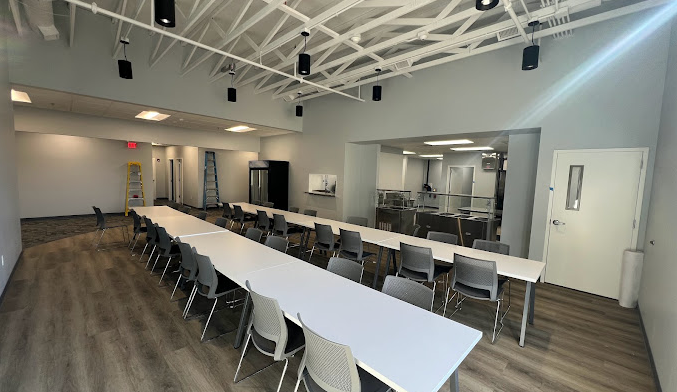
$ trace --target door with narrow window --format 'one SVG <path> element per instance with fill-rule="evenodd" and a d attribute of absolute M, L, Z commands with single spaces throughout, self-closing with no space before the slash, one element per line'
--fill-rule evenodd
<path fill-rule="evenodd" d="M 545 243 L 546 282 L 611 298 L 618 298 L 623 250 L 636 248 L 639 218 L 644 180 L 647 149 L 611 149 L 607 150 L 586 150 L 556 151 L 554 155 L 549 212 Z"/>

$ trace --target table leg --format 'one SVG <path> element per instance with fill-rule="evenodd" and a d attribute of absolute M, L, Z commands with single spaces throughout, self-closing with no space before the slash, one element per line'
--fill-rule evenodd
<path fill-rule="evenodd" d="M 531 285 L 530 306 L 529 315 L 529 319 L 528 317 L 529 324 L 534 324 L 534 319 L 535 299 L 536 289 L 536 285 L 535 283 Z"/>
<path fill-rule="evenodd" d="M 241 317 L 233 346 L 237 350 L 242 344 L 243 339 L 246 332 L 249 315 L 251 311 L 251 307 L 252 303 L 249 292 L 247 292 L 245 300 L 243 306 L 242 310 Z"/>
<path fill-rule="evenodd" d="M 459 386 L 458 373 L 458 369 L 456 369 L 452 375 L 449 380 L 450 388 L 450 392 L 456 392 L 460 391 Z"/>
<path fill-rule="evenodd" d="M 390 263 L 392 260 L 393 272 L 394 270 L 393 275 L 396 275 L 398 271 L 396 259 L 396 252 L 393 248 L 389 250 L 388 261 L 388 268 L 386 274 L 390 274 Z"/>
<path fill-rule="evenodd" d="M 534 284 L 531 282 L 527 282 L 525 293 L 525 296 L 523 313 L 521 329 L 520 340 L 519 345 L 524 348 L 525 342 L 525 337 L 527 325 L 527 321 L 529 317 L 531 300 L 532 295 L 532 288 Z"/>
<path fill-rule="evenodd" d="M 383 246 L 379 246 L 379 250 L 378 253 L 376 267 L 373 282 L 372 289 L 376 289 L 378 277 L 380 273 L 380 269 L 382 256 L 383 250 Z"/>

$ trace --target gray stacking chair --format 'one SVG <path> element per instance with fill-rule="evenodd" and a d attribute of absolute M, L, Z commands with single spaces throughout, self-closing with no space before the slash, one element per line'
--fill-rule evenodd
<path fill-rule="evenodd" d="M 152 274 L 157 264 L 160 257 L 164 257 L 168 259 L 159 282 L 158 284 L 160 284 L 170 264 L 172 259 L 180 256 L 181 255 L 179 247 L 175 244 L 173 244 L 171 239 L 163 227 L 156 227 L 156 231 L 158 236 L 158 240 L 157 244 L 159 249 L 158 254 L 151 270 L 151 274 Z"/>
<path fill-rule="evenodd" d="M 315 249 L 329 253 L 334 256 L 339 247 L 339 243 L 335 241 L 333 231 L 331 226 L 317 223 L 315 223 L 315 231 L 316 233 L 315 240 L 310 254 L 309 261 Z"/>
<path fill-rule="evenodd" d="M 302 349 L 305 345 L 303 330 L 298 326 L 284 317 L 277 300 L 259 294 L 252 289 L 250 284 L 247 280 L 245 284 L 250 294 L 253 305 L 251 318 L 247 331 L 247 337 L 234 378 L 234 382 L 238 383 L 265 369 L 260 370 L 239 380 L 237 378 L 243 359 L 246 354 L 250 340 L 256 349 L 265 355 L 273 357 L 274 363 L 284 360 L 285 364 L 277 390 L 279 392 L 288 366 L 288 359 Z"/>
<path fill-rule="evenodd" d="M 341 257 L 361 263 L 362 267 L 362 271 L 359 282 L 361 283 L 362 277 L 364 270 L 364 264 L 367 258 L 375 254 L 363 250 L 363 243 L 359 232 L 351 231 L 340 229 L 340 245 L 338 255 Z"/>
<path fill-rule="evenodd" d="M 307 391 L 312 392 L 384 392 L 389 390 L 388 386 L 366 371 L 357 366 L 349 346 L 344 345 L 327 340 L 308 327 L 302 320 L 300 314 L 296 315 L 302 324 L 306 345 L 303 358 L 299 367 L 298 379 L 294 391 L 296 392 L 302 379 Z"/>
<path fill-rule="evenodd" d="M 299 213 L 299 208 L 297 207 L 290 207 L 289 210 L 289 212 L 298 213 Z"/>
<path fill-rule="evenodd" d="M 305 209 L 303 214 L 306 215 L 316 217 L 317 215 L 317 211 L 315 210 L 309 209 Z"/>
<path fill-rule="evenodd" d="M 263 206 L 267 208 L 274 208 L 274 203 L 272 202 L 263 202 L 262 205 Z"/>
<path fill-rule="evenodd" d="M 510 249 L 510 245 L 506 244 L 500 242 L 487 240 L 475 239 L 473 243 L 473 248 L 476 249 L 507 255 L 509 255 Z"/>
<path fill-rule="evenodd" d="M 207 320 L 200 340 L 204 342 L 204 337 L 215 308 L 220 297 L 233 292 L 240 288 L 237 284 L 225 276 L 217 272 L 208 256 L 201 255 L 196 253 L 195 256 L 198 266 L 198 273 L 196 283 L 192 291 L 184 315 L 184 319 L 193 303 L 196 293 L 208 299 L 213 299 L 214 303 Z M 208 339 L 211 340 L 223 334 Z"/>
<path fill-rule="evenodd" d="M 143 218 L 145 225 L 147 229 L 146 239 L 146 243 L 138 261 L 141 262 L 142 258 L 145 253 L 146 249 L 150 246 L 152 250 L 149 259 L 151 258 L 156 248 L 157 244 L 157 233 L 155 229 L 155 226 L 152 221 L 148 218 L 144 216 Z"/>
<path fill-rule="evenodd" d="M 128 246 L 131 246 L 131 252 L 132 254 L 137 244 L 138 240 L 142 233 L 147 233 L 147 227 L 142 226 L 142 222 L 141 218 L 135 210 L 131 210 L 130 213 L 133 219 L 133 230 L 134 234 L 130 241 Z M 132 240 L 134 241 L 133 246 L 132 245 Z"/>
<path fill-rule="evenodd" d="M 223 212 L 222 217 L 228 220 L 231 220 L 233 217 L 233 211 L 229 203 L 223 203 Z"/>
<path fill-rule="evenodd" d="M 434 296 L 434 291 L 424 285 L 409 279 L 388 275 L 385 280 L 382 290 L 383 293 L 406 302 L 424 309 L 432 311 Z"/>
<path fill-rule="evenodd" d="M 265 211 L 259 210 L 257 210 L 257 215 L 256 228 L 257 228 L 263 231 L 266 235 L 270 235 L 270 219 Z"/>
<path fill-rule="evenodd" d="M 202 220 L 206 220 L 207 216 L 207 212 L 206 211 L 202 211 L 198 213 L 197 218 Z"/>
<path fill-rule="evenodd" d="M 415 226 L 414 224 L 413 230 L 411 234 L 411 236 L 416 237 L 418 237 L 418 233 L 421 227 L 420 225 L 416 224 Z"/>
<path fill-rule="evenodd" d="M 251 204 L 256 205 L 261 205 L 261 202 L 258 200 L 253 200 Z"/>
<path fill-rule="evenodd" d="M 351 260 L 340 258 L 335 257 L 331 257 L 328 262 L 327 271 L 331 272 L 338 275 L 351 280 L 355 282 L 359 282 L 362 274 L 362 267 L 357 263 Z"/>
<path fill-rule="evenodd" d="M 368 225 L 368 218 L 356 216 L 349 216 L 347 219 L 346 223 L 353 224 L 365 227 L 369 226 Z"/>
<path fill-rule="evenodd" d="M 431 248 L 415 246 L 404 243 L 400 243 L 400 263 L 397 275 L 422 283 L 433 283 L 433 294 L 435 291 L 437 282 L 440 277 L 444 276 L 443 282 L 444 284 L 445 299 L 443 316 L 446 316 L 446 309 L 448 301 L 449 285 L 448 273 L 450 270 L 447 265 L 435 265 Z"/>
<path fill-rule="evenodd" d="M 454 314 L 461 309 L 462 303 L 467 297 L 475 299 L 489 301 L 497 303 L 492 339 L 492 345 L 503 328 L 503 320 L 510 308 L 510 280 L 498 278 L 496 263 L 493 261 L 483 260 L 467 257 L 456 253 L 454 256 L 454 272 L 451 283 L 451 287 L 458 295 L 456 308 Z M 500 311 L 504 300 L 505 290 L 504 290 L 506 282 L 508 286 L 508 306 L 504 313 L 500 316 Z M 501 327 L 497 333 L 496 329 L 500 321 Z"/>
<path fill-rule="evenodd" d="M 171 301 L 180 283 L 191 282 L 195 282 L 198 270 L 195 255 L 190 245 L 182 242 L 177 238 L 178 245 L 181 255 L 181 262 L 179 268 L 179 276 L 171 296 L 169 301 Z"/>
<path fill-rule="evenodd" d="M 284 253 L 286 253 L 288 249 L 288 240 L 282 237 L 274 236 L 268 236 L 265 241 L 264 245 Z"/>
<path fill-rule="evenodd" d="M 191 208 L 187 206 L 183 206 L 179 208 L 179 211 L 186 214 L 189 214 L 191 209 L 189 209 Z"/>
<path fill-rule="evenodd" d="M 297 226 L 289 226 L 284 216 L 280 214 L 273 214 L 273 227 L 272 231 L 273 235 L 285 238 L 285 239 L 289 240 L 289 237 L 296 234 L 300 234 L 305 233 L 303 229 Z M 291 247 L 299 246 L 299 244 L 295 244 Z"/>
<path fill-rule="evenodd" d="M 225 228 L 227 224 L 227 219 L 222 217 L 216 218 L 215 225 L 220 227 Z"/>
<path fill-rule="evenodd" d="M 429 231 L 426 238 L 433 241 L 446 243 L 454 245 L 458 245 L 458 236 L 454 234 L 442 232 Z"/>
<path fill-rule="evenodd" d="M 256 242 L 260 242 L 263 235 L 263 233 L 261 230 L 254 228 L 248 228 L 245 234 L 245 237 L 252 240 Z"/>
<path fill-rule="evenodd" d="M 251 222 L 252 220 L 245 215 L 243 210 L 242 210 L 241 206 L 235 205 L 233 207 L 234 209 L 233 218 L 231 222 L 231 229 L 235 222 L 237 222 L 240 226 L 240 234 L 242 234 L 242 232 L 247 222 Z"/>
<path fill-rule="evenodd" d="M 97 227 L 96 234 L 100 230 L 102 231 L 101 235 L 96 243 L 96 248 L 98 249 L 100 243 L 103 237 L 107 230 L 115 228 L 121 228 L 123 236 L 123 241 L 127 241 L 128 233 L 127 224 L 120 224 L 111 226 L 107 224 L 105 216 L 99 208 L 92 206 L 93 210 L 94 210 L 97 221 Z"/>

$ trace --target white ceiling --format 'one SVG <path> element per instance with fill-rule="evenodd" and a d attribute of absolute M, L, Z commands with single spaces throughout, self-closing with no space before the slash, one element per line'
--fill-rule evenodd
<path fill-rule="evenodd" d="M 508 136 L 496 136 L 492 137 L 480 136 L 474 136 L 471 134 L 462 136 L 456 135 L 438 136 L 421 138 L 401 139 L 395 140 L 381 141 L 380 145 L 417 153 L 419 155 L 457 153 L 451 150 L 452 147 L 473 147 L 486 146 L 493 147 L 495 152 L 508 152 Z M 455 140 L 466 139 L 473 141 L 473 144 L 459 145 L 435 146 L 427 145 L 423 142 L 430 141 Z M 492 152 L 490 151 L 480 151 L 483 152 Z"/>
<path fill-rule="evenodd" d="M 147 124 L 156 124 L 174 126 L 189 129 L 222 132 L 227 128 L 239 125 L 246 125 L 257 129 L 242 134 L 259 137 L 274 136 L 293 132 L 288 130 L 262 126 L 255 124 L 238 122 L 217 118 L 134 104 L 57 91 L 27 86 L 13 85 L 14 89 L 26 92 L 32 100 L 32 104 L 14 102 L 14 105 L 24 106 L 63 111 L 96 116 L 143 122 Z M 139 112 L 152 110 L 171 115 L 167 119 L 158 122 L 134 118 Z"/>

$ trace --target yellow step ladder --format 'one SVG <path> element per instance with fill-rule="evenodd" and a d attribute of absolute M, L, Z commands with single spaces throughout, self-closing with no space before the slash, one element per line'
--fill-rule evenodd
<path fill-rule="evenodd" d="M 128 162 L 127 173 L 127 181 L 125 203 L 125 216 L 127 216 L 131 208 L 141 206 L 146 206 L 145 195 L 144 191 L 142 171 L 140 162 Z"/>

